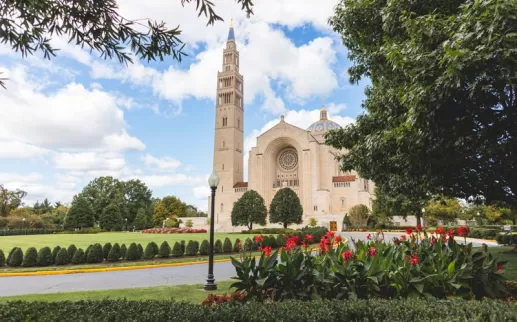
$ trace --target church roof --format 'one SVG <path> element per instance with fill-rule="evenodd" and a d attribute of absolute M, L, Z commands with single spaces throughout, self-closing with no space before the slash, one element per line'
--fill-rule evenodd
<path fill-rule="evenodd" d="M 356 176 L 354 175 L 349 175 L 345 176 L 335 176 L 332 178 L 332 182 L 334 183 L 339 182 L 354 182 L 356 180 Z"/>
<path fill-rule="evenodd" d="M 247 188 L 248 186 L 248 182 L 237 182 L 234 186 L 233 188 Z"/>
<path fill-rule="evenodd" d="M 235 41 L 235 37 L 233 25 L 233 21 L 232 19 L 230 26 L 228 37 L 227 41 Z"/>
<path fill-rule="evenodd" d="M 320 120 L 315 122 L 308 127 L 306 131 L 310 131 L 313 136 L 320 136 L 331 130 L 336 129 L 341 127 L 340 125 L 330 120 L 328 120 L 327 115 L 327 111 L 325 107 L 322 107 L 321 111 L 320 112 Z"/>

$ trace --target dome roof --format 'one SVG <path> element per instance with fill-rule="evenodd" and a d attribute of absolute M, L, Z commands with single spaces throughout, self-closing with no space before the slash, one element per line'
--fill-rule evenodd
<path fill-rule="evenodd" d="M 315 136 L 322 135 L 331 130 L 336 129 L 341 127 L 340 125 L 330 120 L 328 120 L 327 116 L 327 112 L 325 107 L 322 107 L 321 111 L 320 112 L 320 120 L 315 122 L 308 127 L 306 131 L 310 131 L 313 136 Z"/>

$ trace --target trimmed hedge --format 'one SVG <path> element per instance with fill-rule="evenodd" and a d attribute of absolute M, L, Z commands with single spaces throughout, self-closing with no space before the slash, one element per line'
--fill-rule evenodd
<path fill-rule="evenodd" d="M 120 248 L 120 251 L 121 259 L 126 259 L 127 253 L 127 248 L 125 244 L 122 244 Z"/>
<path fill-rule="evenodd" d="M 35 235 L 52 234 L 59 233 L 63 232 L 63 229 L 54 229 L 36 228 L 34 229 L 0 229 L 0 236 L 6 236 L 27 235 Z"/>
<path fill-rule="evenodd" d="M 103 259 L 107 260 L 112 247 L 112 244 L 108 242 L 108 243 L 105 244 L 102 249 L 103 255 Z"/>
<path fill-rule="evenodd" d="M 150 243 L 146 246 L 143 257 L 145 259 L 153 259 L 155 257 L 154 248 L 152 244 Z"/>
<path fill-rule="evenodd" d="M 194 321 L 198 322 L 211 321 L 280 321 L 287 322 L 310 321 L 318 322 L 341 321 L 386 321 L 395 322 L 418 321 L 422 322 L 447 321 L 485 321 L 490 322 L 517 321 L 517 305 L 496 301 L 475 301 L 453 300 L 444 301 L 417 299 L 410 300 L 394 300 L 300 301 L 290 301 L 266 303 L 251 302 L 243 305 L 221 305 L 210 307 L 188 303 L 163 300 L 130 301 L 122 300 L 43 302 L 31 302 L 17 301 L 0 304 L 0 321 L 82 321 L 86 322 L 121 321 L 183 321 Z"/>
<path fill-rule="evenodd" d="M 77 249 L 72 258 L 71 263 L 75 265 L 82 264 L 83 264 L 86 262 L 86 258 L 85 253 L 82 248 L 78 248 L 80 249 Z"/>
<path fill-rule="evenodd" d="M 31 247 L 27 249 L 24 256 L 22 266 L 25 267 L 33 267 L 37 266 L 38 251 L 33 247 Z"/>
<path fill-rule="evenodd" d="M 109 254 L 108 252 L 107 261 L 111 262 L 115 262 L 120 260 L 121 256 L 120 251 L 120 247 L 118 243 L 115 243 L 111 248 Z"/>
<path fill-rule="evenodd" d="M 164 241 L 160 246 L 159 253 L 158 251 L 158 256 L 161 258 L 169 258 L 171 254 L 171 248 L 167 242 L 168 241 Z"/>
<path fill-rule="evenodd" d="M 52 263 L 55 263 L 55 258 L 56 260 L 57 255 L 61 248 L 60 246 L 56 246 L 52 251 Z"/>
<path fill-rule="evenodd" d="M 0 267 L 2 267 L 6 265 L 6 260 L 4 252 L 0 249 Z"/>
<path fill-rule="evenodd" d="M 66 265 L 69 263 L 70 259 L 66 248 L 61 248 L 58 253 L 55 259 L 55 264 L 58 265 Z"/>
<path fill-rule="evenodd" d="M 17 247 L 16 246 L 13 250 L 12 254 L 10 256 L 9 263 L 8 261 L 9 266 L 16 267 L 18 267 L 22 265 L 23 261 L 23 256 L 24 256 L 22 251 L 21 248 Z"/>
<path fill-rule="evenodd" d="M 53 264 L 52 252 L 51 251 L 49 247 L 44 247 L 40 249 L 38 253 L 38 266 L 49 266 Z"/>
<path fill-rule="evenodd" d="M 208 255 L 209 253 L 209 244 L 208 240 L 203 240 L 200 246 L 200 247 L 199 251 L 200 255 Z"/>
<path fill-rule="evenodd" d="M 223 245 L 220 239 L 217 239 L 214 245 L 214 252 L 215 254 L 219 254 L 223 252 Z"/>
<path fill-rule="evenodd" d="M 496 240 L 498 244 L 505 245 L 517 245 L 517 233 L 501 233 L 496 236 Z"/>
<path fill-rule="evenodd" d="M 140 259 L 139 250 L 137 245 L 135 244 L 137 243 L 131 243 L 128 249 L 127 248 L 126 259 L 130 261 Z"/>
<path fill-rule="evenodd" d="M 77 251 L 77 247 L 73 244 L 69 246 L 67 250 L 68 255 L 71 260 L 74 256 L 76 251 Z"/>
<path fill-rule="evenodd" d="M 233 251 L 233 247 L 231 241 L 228 237 L 226 237 L 223 244 L 223 253 L 231 253 Z"/>

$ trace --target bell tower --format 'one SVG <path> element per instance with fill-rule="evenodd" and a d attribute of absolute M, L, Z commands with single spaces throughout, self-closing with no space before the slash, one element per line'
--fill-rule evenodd
<path fill-rule="evenodd" d="M 243 77 L 239 72 L 239 53 L 236 48 L 235 35 L 233 21 L 230 27 L 227 41 L 223 52 L 222 71 L 218 72 L 217 79 L 216 112 L 215 129 L 213 169 L 220 179 L 215 204 L 215 213 L 223 217 L 230 216 L 236 197 L 234 186 L 239 182 L 243 182 L 243 146 L 244 138 L 243 131 L 244 125 L 243 82 Z"/>

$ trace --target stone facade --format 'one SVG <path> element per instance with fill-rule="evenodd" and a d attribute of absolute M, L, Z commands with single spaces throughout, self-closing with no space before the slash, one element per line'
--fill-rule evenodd
<path fill-rule="evenodd" d="M 311 217 L 317 218 L 319 225 L 328 225 L 332 221 L 336 221 L 340 230 L 343 217 L 353 205 L 364 204 L 371 209 L 374 186 L 373 182 L 360 178 L 354 171 L 345 173 L 340 171 L 336 156 L 346 152 L 325 145 L 323 135 L 328 131 L 341 126 L 328 119 L 326 108 L 321 109 L 320 118 L 307 129 L 302 129 L 285 122 L 283 115 L 278 124 L 258 137 L 256 144 L 249 153 L 248 168 L 248 182 L 243 182 L 243 140 L 244 115 L 243 94 L 244 78 L 239 73 L 239 54 L 236 47 L 233 27 L 231 26 L 227 43 L 223 55 L 223 71 L 218 73 L 214 151 L 214 170 L 220 178 L 215 201 L 215 226 L 218 231 L 238 231 L 244 228 L 231 226 L 231 213 L 233 205 L 248 189 L 257 191 L 265 200 L 266 206 L 270 204 L 276 192 L 283 187 L 289 187 L 298 194 L 304 210 L 304 221 L 303 225 L 307 225 Z M 209 199 L 209 212 L 212 206 Z M 268 224 L 272 227 L 281 226 Z"/>

